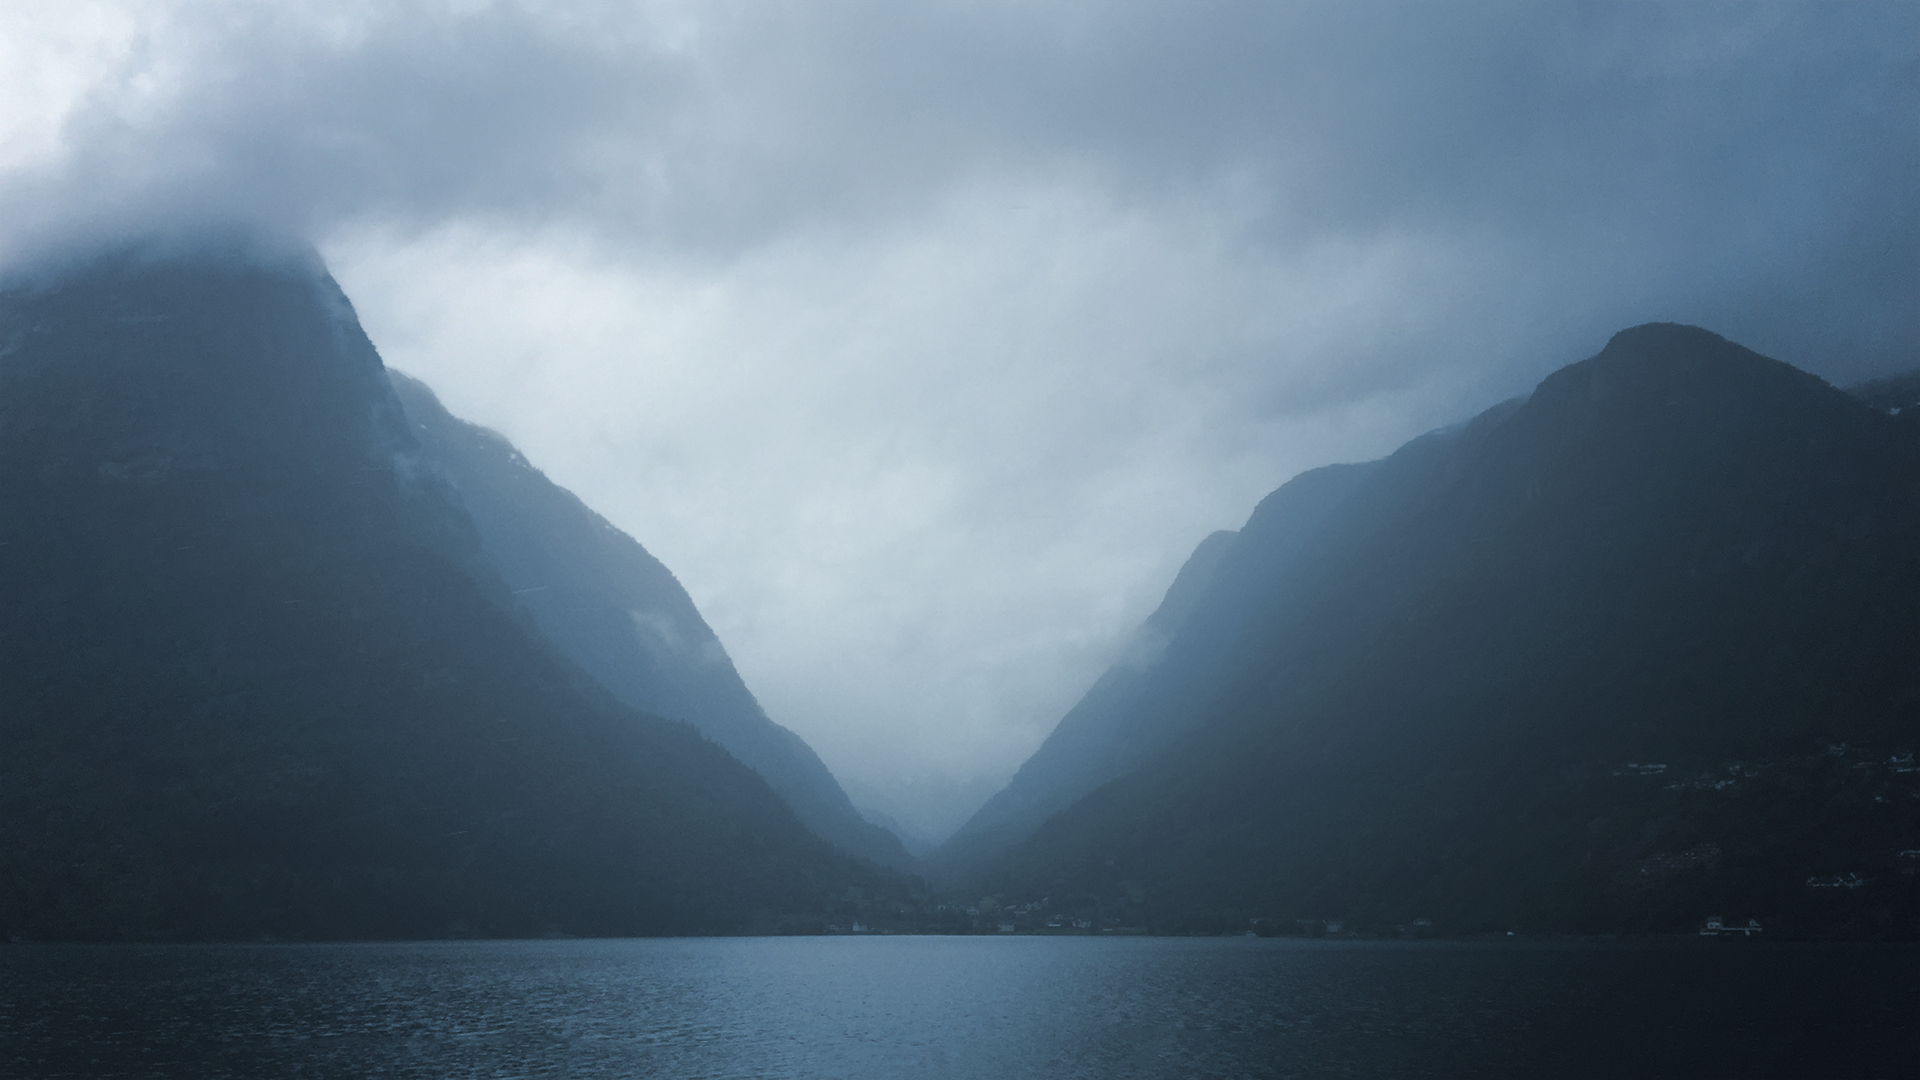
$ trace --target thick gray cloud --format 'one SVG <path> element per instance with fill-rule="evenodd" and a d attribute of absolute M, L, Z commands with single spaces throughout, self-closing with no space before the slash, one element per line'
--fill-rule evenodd
<path fill-rule="evenodd" d="M 1920 290 L 1920 7 L 1909 5 L 760 4 L 44 4 L 0 10 L 0 236 L 9 263 L 127 234 L 238 222 L 314 240 L 328 256 L 391 364 L 426 377 L 457 411 L 494 426 L 650 547 L 681 575 L 773 715 L 808 737 L 855 792 L 924 832 L 939 832 L 1021 761 L 1150 607 L 1188 548 L 1300 468 L 1368 455 L 1518 391 L 1636 321 L 1693 321 L 1840 382 L 1914 366 Z"/>

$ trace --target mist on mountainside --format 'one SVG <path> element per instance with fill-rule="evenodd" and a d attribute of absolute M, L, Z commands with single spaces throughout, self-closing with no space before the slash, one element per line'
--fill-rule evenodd
<path fill-rule="evenodd" d="M 1920 331 L 1914 56 L 1920 21 L 1911 3 L 1785 4 L 790 4 L 298 4 L 103 0 L 0 8 L 0 265 L 239 224 L 318 246 L 388 361 L 424 380 L 456 415 L 504 434 L 532 463 L 671 567 L 764 711 L 896 821 L 915 816 L 887 795 L 909 776 L 934 790 L 1008 778 L 1123 649 L 1190 551 L 1289 477 L 1326 462 L 1378 459 L 1414 435 L 1521 392 L 1621 327 L 1652 321 L 1698 323 L 1837 383 L 1910 369 Z M 911 828 L 940 833 L 960 811 L 957 802 Z"/>
<path fill-rule="evenodd" d="M 861 818 L 819 757 L 797 735 L 769 720 L 740 678 L 722 646 L 671 572 L 636 542 L 544 476 L 499 435 L 453 418 L 424 384 L 395 372 L 389 375 L 423 449 L 473 519 L 488 560 L 548 641 L 626 704 L 649 713 L 689 723 L 761 775 L 812 831 L 855 855 L 903 870 L 914 863 L 897 838 Z"/>

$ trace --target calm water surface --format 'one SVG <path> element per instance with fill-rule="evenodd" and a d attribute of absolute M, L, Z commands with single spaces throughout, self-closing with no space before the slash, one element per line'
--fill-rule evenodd
<path fill-rule="evenodd" d="M 1920 1076 L 1920 950 L 1910 947 L 1812 946 L 1713 941 L 1624 944 L 1384 943 L 1232 939 L 886 937 L 225 946 L 0 946 L 0 1077 L 743 1077 L 866 1078 L 1684 1076 Z"/>

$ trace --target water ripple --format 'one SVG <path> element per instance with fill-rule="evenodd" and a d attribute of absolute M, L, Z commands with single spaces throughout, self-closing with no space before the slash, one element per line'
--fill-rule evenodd
<path fill-rule="evenodd" d="M 1908 947 L 1719 947 L 1725 943 L 1628 946 L 1321 942 L 1234 939 L 942 938 L 902 937 L 216 946 L 0 946 L 0 1075 L 27 1078 L 82 1077 L 628 1078 L 1060 1078 L 1478 1076 L 1692 1076 L 1891 1075 L 1914 1063 L 1920 952 Z"/>

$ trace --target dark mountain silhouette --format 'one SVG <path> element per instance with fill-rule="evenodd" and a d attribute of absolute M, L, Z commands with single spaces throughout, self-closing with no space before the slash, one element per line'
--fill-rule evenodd
<path fill-rule="evenodd" d="M 1652 324 L 1619 333 L 1599 355 L 1553 374 L 1532 393 L 1373 463 L 1307 472 L 1267 498 L 1234 540 L 1152 663 L 1108 673 L 991 808 L 1025 810 L 970 824 L 949 848 L 1001 828 L 1012 848 L 948 852 L 956 871 L 981 890 L 1074 903 L 1126 924 L 1206 930 L 1341 925 L 1348 929 L 1691 931 L 1710 915 L 1758 919 L 1778 934 L 1919 936 L 1920 789 L 1910 756 L 1920 741 L 1920 415 L 1861 400 L 1697 328 Z"/>
<path fill-rule="evenodd" d="M 1203 693 L 1202 680 L 1219 674 L 1203 668 L 1164 679 L 1164 651 L 1192 614 L 1238 534 L 1222 530 L 1207 537 L 1182 568 L 1160 605 L 1133 637 L 1124 659 L 1102 676 L 1002 790 L 994 795 L 931 857 L 934 870 L 946 879 L 965 878 L 983 859 L 1030 835 L 1043 821 L 1106 782 L 1129 773 L 1169 745 L 1186 727 L 1167 718 L 1167 702 Z"/>
<path fill-rule="evenodd" d="M 888 888 L 872 869 L 815 839 L 762 779 L 691 728 L 626 707 L 544 642 L 489 562 L 480 536 L 420 444 L 346 299 L 314 259 L 206 254 L 108 257 L 0 298 L 0 735 L 0 933 L 39 938 L 391 937 L 395 936 L 676 933 L 804 926 L 850 887 Z"/>
<path fill-rule="evenodd" d="M 484 553 L 548 640 L 626 704 L 656 715 L 687 721 L 760 774 L 813 831 L 853 853 L 903 870 L 916 863 L 893 834 L 862 819 L 825 765 L 800 737 L 768 719 L 677 579 L 639 544 L 533 467 L 502 435 L 452 417 L 423 383 L 390 371 L 392 381 L 425 454 L 442 470 L 476 525 Z"/>

